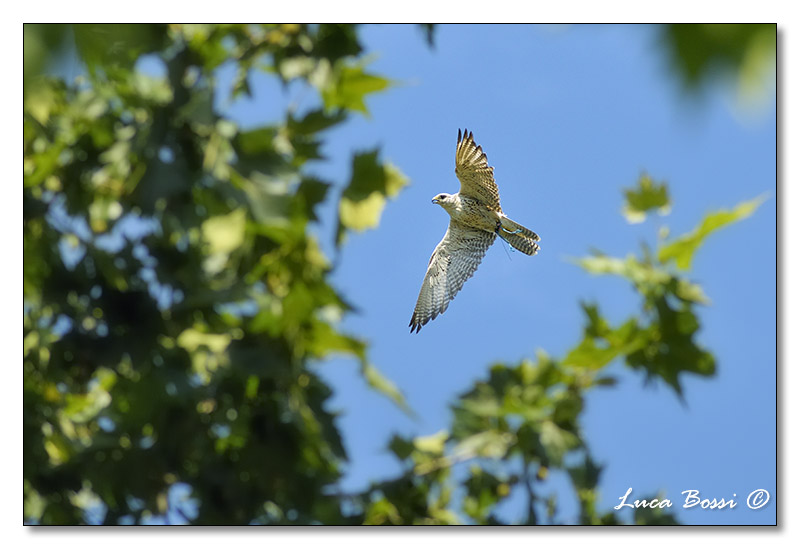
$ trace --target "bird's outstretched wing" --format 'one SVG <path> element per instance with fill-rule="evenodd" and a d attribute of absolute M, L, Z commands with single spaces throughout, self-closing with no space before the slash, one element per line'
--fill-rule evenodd
<path fill-rule="evenodd" d="M 448 230 L 432 254 L 410 323 L 411 332 L 419 331 L 423 325 L 434 319 L 446 310 L 450 302 L 474 273 L 490 245 L 494 242 L 496 234 L 472 228 L 451 220 Z"/>
<path fill-rule="evenodd" d="M 463 138 L 459 128 L 456 155 L 456 163 L 455 172 L 461 184 L 459 194 L 476 199 L 493 211 L 501 211 L 499 193 L 493 174 L 493 167 L 489 166 L 486 155 L 480 146 L 476 145 L 472 133 L 464 130 Z"/>

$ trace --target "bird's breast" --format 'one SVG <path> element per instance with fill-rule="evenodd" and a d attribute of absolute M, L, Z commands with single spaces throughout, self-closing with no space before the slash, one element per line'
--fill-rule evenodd
<path fill-rule="evenodd" d="M 499 217 L 498 213 L 491 210 L 485 205 L 473 199 L 466 197 L 459 197 L 459 199 L 450 213 L 452 218 L 456 221 L 470 227 L 491 232 L 495 231 Z"/>

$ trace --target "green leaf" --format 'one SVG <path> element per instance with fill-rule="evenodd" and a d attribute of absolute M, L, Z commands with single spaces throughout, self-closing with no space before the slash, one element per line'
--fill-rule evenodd
<path fill-rule="evenodd" d="M 278 149 L 278 130 L 270 125 L 237 133 L 232 142 L 236 153 L 236 166 L 239 172 L 245 177 L 252 177 L 252 171 L 272 177 L 281 177 L 293 172 L 285 157 Z"/>
<path fill-rule="evenodd" d="M 585 302 L 581 302 L 581 306 L 584 311 L 587 322 L 584 329 L 586 335 L 593 337 L 604 337 L 609 331 L 609 325 L 606 319 L 602 317 L 596 304 L 590 304 Z"/>
<path fill-rule="evenodd" d="M 317 322 L 314 326 L 313 336 L 309 344 L 309 352 L 318 358 L 323 358 L 335 353 L 349 354 L 363 360 L 366 358 L 366 344 L 353 337 L 340 333 L 327 323 Z"/>
<path fill-rule="evenodd" d="M 559 464 L 565 454 L 578 446 L 580 441 L 574 434 L 557 426 L 554 422 L 544 421 L 541 427 L 540 441 L 546 452 L 549 462 Z"/>
<path fill-rule="evenodd" d="M 440 455 L 444 454 L 445 444 L 450 434 L 445 430 L 442 430 L 432 435 L 421 437 L 417 437 L 413 439 L 413 444 L 416 449 L 422 452 Z"/>
<path fill-rule="evenodd" d="M 208 219 L 202 223 L 202 232 L 204 239 L 209 245 L 210 254 L 216 254 L 218 253 L 227 254 L 238 248 L 244 242 L 246 215 L 244 208 L 238 208 L 229 214 L 213 217 Z"/>
<path fill-rule="evenodd" d="M 598 466 L 592 459 L 590 455 L 586 452 L 583 457 L 583 461 L 576 466 L 567 468 L 572 484 L 577 494 L 581 509 L 580 524 L 598 524 L 600 521 L 597 516 L 596 505 L 599 496 L 596 489 L 602 472 L 602 467 Z"/>
<path fill-rule="evenodd" d="M 690 302 L 679 302 L 673 307 L 674 300 L 670 300 L 664 295 L 652 300 L 652 322 L 640 332 L 645 344 L 625 357 L 629 366 L 636 368 L 643 368 L 647 373 L 648 378 L 659 377 L 674 389 L 678 395 L 683 395 L 679 377 L 682 372 L 708 377 L 716 372 L 716 362 L 714 356 L 695 341 L 695 336 L 701 326 Z"/>
<path fill-rule="evenodd" d="M 357 31 L 356 25 L 340 24 L 321 24 L 315 37 L 314 53 L 332 62 L 344 57 L 353 56 L 360 54 L 362 50 Z"/>
<path fill-rule="evenodd" d="M 460 441 L 453 451 L 454 455 L 462 459 L 476 457 L 482 457 L 498 459 L 502 458 L 507 454 L 508 450 L 515 440 L 513 435 L 509 433 L 500 432 L 496 430 L 487 430 L 473 435 Z"/>
<path fill-rule="evenodd" d="M 597 252 L 595 255 L 579 259 L 576 263 L 589 272 L 595 274 L 613 274 L 624 278 L 630 281 L 639 288 L 663 285 L 667 283 L 671 276 L 668 272 L 660 268 L 642 261 L 631 254 L 624 259 L 604 255 Z"/>
<path fill-rule="evenodd" d="M 341 198 L 339 209 L 340 222 L 343 226 L 356 231 L 363 231 L 367 229 L 374 228 L 378 226 L 381 214 L 386 202 L 385 196 L 376 191 L 371 194 L 367 197 L 358 201 L 345 197 Z"/>
<path fill-rule="evenodd" d="M 231 253 L 240 247 L 244 243 L 246 223 L 246 212 L 244 208 L 238 208 L 229 214 L 210 218 L 204 221 L 201 226 L 202 237 L 208 244 L 208 255 L 203 264 L 205 271 L 212 275 L 216 274 L 223 270 Z"/>
<path fill-rule="evenodd" d="M 662 27 L 662 42 L 670 58 L 673 69 L 681 78 L 686 88 L 696 92 L 702 84 L 709 82 L 722 70 L 735 73 L 738 78 L 739 92 L 746 96 L 755 92 L 766 93 L 770 87 L 770 74 L 774 78 L 777 36 L 776 26 L 772 23 L 750 23 L 746 24 L 670 24 Z"/>
<path fill-rule="evenodd" d="M 594 370 L 602 368 L 619 356 L 624 356 L 640 348 L 645 343 L 635 318 L 630 319 L 618 328 L 612 330 L 595 305 L 582 304 L 588 321 L 584 329 L 584 339 L 569 351 L 563 361 L 566 364 L 580 368 L 585 368 Z"/>
<path fill-rule="evenodd" d="M 346 111 L 336 111 L 332 113 L 327 113 L 321 109 L 317 109 L 309 112 L 300 119 L 296 119 L 290 115 L 287 122 L 287 127 L 292 134 L 297 134 L 308 135 L 323 131 L 342 122 L 346 119 Z"/>
<path fill-rule="evenodd" d="M 76 24 L 73 28 L 78 51 L 92 72 L 98 67 L 116 67 L 131 68 L 141 54 L 155 51 L 163 47 L 166 40 L 166 35 L 158 25 L 144 24 Z"/>
<path fill-rule="evenodd" d="M 76 423 L 84 423 L 94 418 L 105 408 L 111 403 L 112 398 L 109 392 L 113 387 L 117 381 L 117 376 L 115 372 L 106 368 L 100 368 L 95 374 L 90 391 L 85 394 L 67 394 L 65 399 L 66 405 L 61 411 L 67 419 Z"/>
<path fill-rule="evenodd" d="M 414 450 L 414 444 L 411 442 L 397 435 L 394 435 L 389 443 L 388 447 L 400 460 L 404 460 L 411 456 L 411 455 Z"/>
<path fill-rule="evenodd" d="M 706 305 L 710 303 L 710 300 L 703 291 L 702 287 L 685 279 L 675 279 L 676 285 L 674 292 L 676 296 L 685 301 Z"/>
<path fill-rule="evenodd" d="M 665 215 L 670 212 L 671 204 L 666 183 L 656 183 L 646 174 L 642 174 L 637 182 L 637 184 L 634 188 L 624 190 L 625 200 L 623 207 L 622 213 L 630 223 L 639 223 L 645 220 L 647 213 L 653 210 L 658 210 L 659 215 Z"/>
<path fill-rule="evenodd" d="M 292 198 L 287 191 L 287 186 L 281 180 L 272 180 L 254 173 L 254 178 L 244 178 L 232 170 L 229 175 L 232 181 L 244 192 L 247 197 L 252 217 L 258 223 L 267 227 L 285 227 L 289 222 L 289 214 Z"/>
<path fill-rule="evenodd" d="M 485 524 L 492 508 L 510 494 L 510 479 L 498 477 L 474 464 L 470 469 L 470 475 L 463 484 L 467 492 L 463 500 L 462 506 L 465 513 L 480 524 Z"/>
<path fill-rule="evenodd" d="M 396 404 L 405 412 L 410 415 L 414 413 L 408 405 L 404 396 L 394 383 L 383 375 L 376 367 L 365 360 L 362 364 L 361 372 L 369 386 L 391 399 Z"/>
<path fill-rule="evenodd" d="M 380 499 L 370 504 L 365 514 L 364 525 L 380 525 L 389 523 L 396 525 L 403 524 L 403 521 L 397 509 L 392 503 L 385 499 Z"/>
<path fill-rule="evenodd" d="M 295 198 L 294 202 L 297 208 L 305 218 L 314 221 L 318 220 L 315 210 L 316 206 L 324 201 L 330 188 L 330 184 L 312 177 L 307 177 L 302 180 L 295 193 Z"/>
<path fill-rule="evenodd" d="M 739 204 L 731 210 L 722 210 L 707 215 L 700 224 L 692 231 L 681 236 L 658 249 L 658 259 L 663 265 L 674 259 L 677 267 L 683 270 L 689 270 L 695 252 L 709 235 L 725 226 L 749 217 L 765 201 L 767 197 L 763 195 L 752 200 L 743 202 Z"/>
<path fill-rule="evenodd" d="M 387 89 L 391 83 L 388 79 L 365 72 L 362 65 L 349 66 L 338 64 L 329 78 L 326 86 L 322 88 L 321 93 L 324 105 L 327 110 L 341 108 L 360 112 L 367 115 L 368 111 L 364 99 L 366 95 Z"/>
<path fill-rule="evenodd" d="M 165 78 L 155 78 L 148 75 L 136 72 L 133 76 L 132 80 L 136 92 L 144 99 L 158 105 L 165 105 L 173 100 L 173 91 L 169 84 Z"/>
<path fill-rule="evenodd" d="M 351 180 L 343 192 L 339 205 L 339 220 L 337 234 L 337 245 L 341 245 L 345 238 L 346 230 L 362 231 L 377 227 L 388 197 L 394 197 L 407 184 L 408 180 L 398 169 L 388 163 L 381 164 L 378 160 L 378 149 L 371 151 L 354 155 L 353 159 Z"/>
<path fill-rule="evenodd" d="M 296 56 L 281 60 L 278 65 L 278 70 L 280 75 L 283 80 L 287 81 L 310 74 L 316 65 L 315 59 L 307 56 Z"/>

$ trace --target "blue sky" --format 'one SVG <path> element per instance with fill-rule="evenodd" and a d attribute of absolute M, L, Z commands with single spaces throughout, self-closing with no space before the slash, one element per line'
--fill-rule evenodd
<path fill-rule="evenodd" d="M 369 340 L 371 359 L 404 393 L 418 417 L 412 420 L 363 384 L 352 361 L 334 359 L 319 365 L 319 373 L 337 389 L 331 406 L 343 412 L 339 421 L 351 459 L 344 488 L 356 489 L 399 472 L 398 464 L 385 448 L 393 431 L 408 436 L 427 435 L 449 427 L 449 405 L 495 362 L 515 363 L 541 349 L 558 357 L 578 341 L 583 319 L 578 300 L 596 301 L 611 320 L 620 321 L 634 311 L 639 301 L 622 280 L 590 276 L 566 260 L 596 248 L 615 256 L 637 251 L 642 240 L 654 244 L 658 227 L 667 224 L 674 235 L 691 230 L 707 212 L 767 193 L 771 196 L 752 217 L 711 237 L 695 258 L 693 273 L 713 302 L 702 310 L 700 341 L 717 356 L 718 375 L 710 379 L 683 377 L 685 405 L 662 383 L 643 386 L 642 376 L 615 364 L 618 386 L 591 392 L 581 420 L 594 457 L 604 466 L 599 509 L 610 509 L 630 486 L 634 497 L 660 492 L 672 501 L 681 522 L 692 524 L 773 524 L 776 519 L 776 199 L 776 118 L 774 97 L 757 113 L 740 110 L 729 82 L 716 82 L 699 98 L 686 97 L 670 70 L 653 26 L 439 26 L 433 51 L 427 47 L 418 28 L 407 26 L 365 26 L 362 35 L 367 51 L 376 53 L 370 69 L 397 81 L 392 89 L 368 99 L 370 118 L 356 118 L 328 134 L 324 151 L 330 160 L 312 166 L 325 180 L 348 181 L 351 152 L 381 146 L 383 155 L 410 177 L 410 185 L 386 208 L 379 229 L 349 237 L 333 279 L 338 289 L 359 311 L 345 319 L 344 328 Z M 453 170 L 457 128 L 467 126 L 494 165 L 505 213 L 542 235 L 542 251 L 534 258 L 507 253 L 496 243 L 445 314 L 412 336 L 407 327 L 429 256 L 447 228 L 447 214 L 429 201 L 436 193 L 459 190 Z M 314 106 L 315 95 L 292 85 L 286 92 L 268 75 L 253 75 L 253 97 L 218 107 L 245 128 L 276 121 L 288 103 L 303 109 Z M 631 226 L 620 214 L 623 187 L 631 186 L 643 171 L 669 184 L 674 204 L 671 215 Z M 682 490 L 699 490 L 702 498 L 736 498 L 738 507 L 721 511 L 682 509 Z M 574 523 L 578 509 L 564 478 L 554 474 L 547 487 L 560 493 L 558 519 Z M 335 203 L 325 204 L 319 231 L 331 255 Z M 758 512 L 746 508 L 746 495 L 759 487 L 769 491 L 773 500 Z M 524 516 L 517 497 L 504 506 L 503 514 L 513 520 Z M 223 68 L 221 82 L 233 75 Z"/>

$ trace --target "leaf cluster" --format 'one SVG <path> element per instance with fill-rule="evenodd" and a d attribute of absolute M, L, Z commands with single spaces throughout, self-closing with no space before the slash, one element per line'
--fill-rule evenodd
<path fill-rule="evenodd" d="M 356 26 L 349 25 L 77 25 L 66 27 L 25 26 L 26 41 L 47 45 L 70 39 L 87 74 L 71 84 L 42 72 L 53 51 L 42 47 L 39 59 L 26 60 L 24 120 L 24 281 L 25 521 L 44 524 L 125 523 L 155 520 L 204 524 L 328 524 L 361 522 L 337 497 L 324 494 L 339 481 L 346 453 L 328 403 L 331 391 L 312 366 L 331 354 L 344 354 L 359 362 L 365 382 L 405 407 L 401 392 L 369 361 L 366 342 L 339 330 L 339 320 L 352 309 L 329 282 L 332 269 L 313 228 L 321 202 L 338 199 L 341 214 L 336 239 L 341 242 L 348 231 L 375 227 L 388 197 L 395 196 L 407 181 L 397 169 L 381 159 L 378 149 L 353 155 L 352 179 L 341 186 L 308 174 L 307 162 L 320 159 L 323 135 L 357 113 L 366 113 L 366 96 L 386 88 L 390 81 L 366 72 Z M 276 123 L 244 130 L 218 112 L 217 68 L 231 61 L 238 69 L 229 94 L 249 94 L 252 71 L 266 71 L 286 82 L 297 81 L 317 95 L 319 104 L 302 112 L 289 111 Z M 146 54 L 164 69 L 161 75 L 142 72 L 136 62 Z"/>

